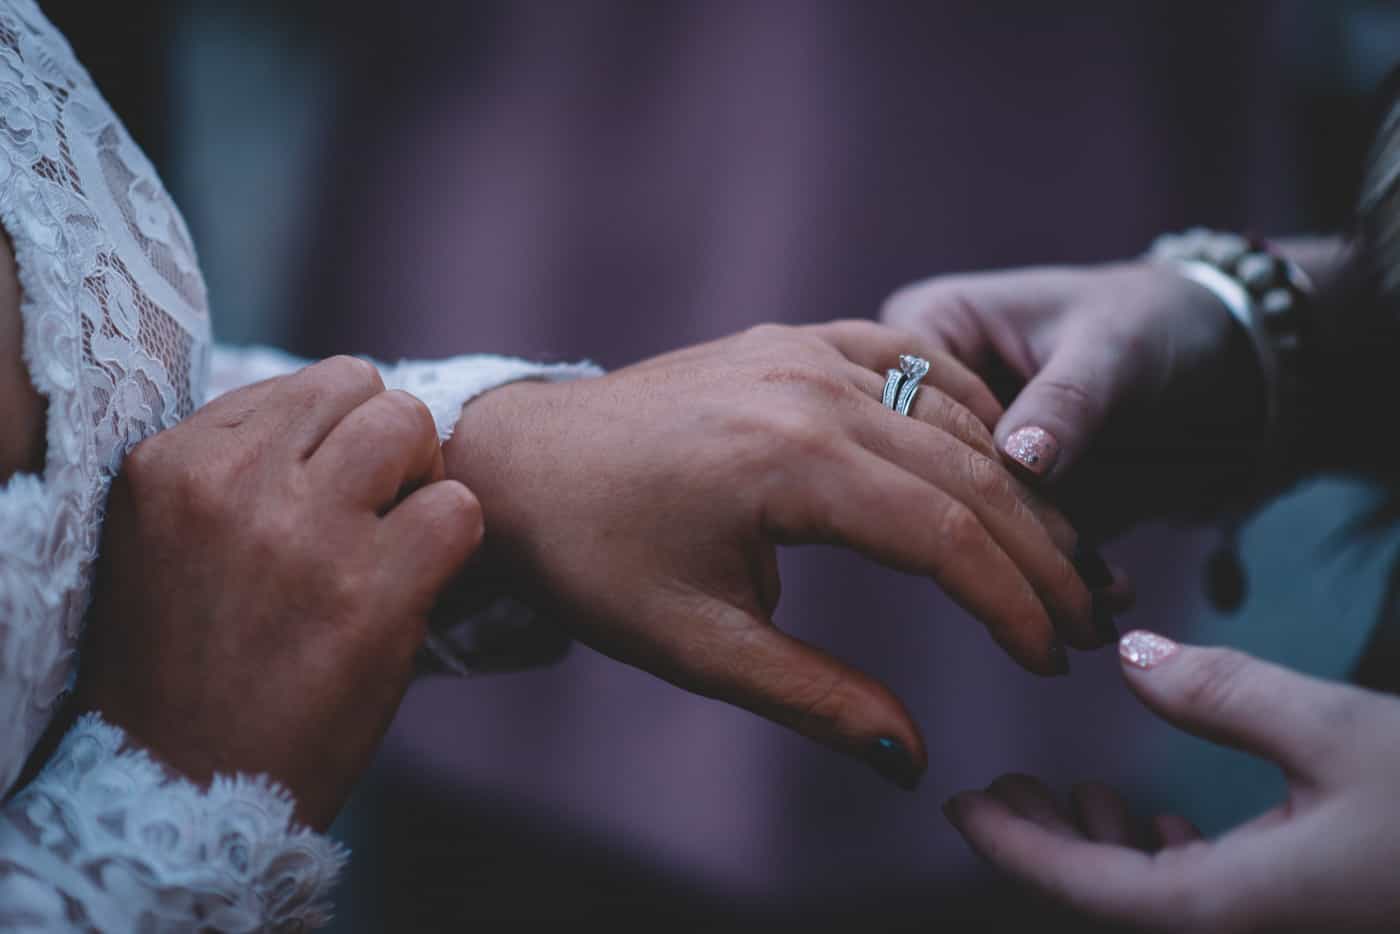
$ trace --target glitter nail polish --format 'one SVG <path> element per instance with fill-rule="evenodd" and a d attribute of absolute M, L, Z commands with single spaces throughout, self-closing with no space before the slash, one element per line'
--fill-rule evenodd
<path fill-rule="evenodd" d="M 1034 426 L 1027 426 L 1016 430 L 1007 438 L 1003 450 L 1011 458 L 1037 476 L 1044 476 L 1052 469 L 1059 453 L 1059 444 L 1053 435 L 1041 428 Z"/>
<path fill-rule="evenodd" d="M 1167 638 L 1145 630 L 1136 630 L 1124 636 L 1119 643 L 1120 657 L 1129 664 L 1144 670 L 1151 669 L 1180 649 L 1178 644 Z"/>

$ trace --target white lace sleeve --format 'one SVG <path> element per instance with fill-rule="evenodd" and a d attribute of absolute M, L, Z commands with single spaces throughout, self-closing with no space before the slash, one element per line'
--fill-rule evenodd
<path fill-rule="evenodd" d="M 325 897 L 347 853 L 323 836 L 293 826 L 293 800 L 265 778 L 216 779 L 207 791 L 170 776 L 141 751 L 123 750 L 124 734 L 90 714 L 69 731 L 38 779 L 18 792 L 0 815 L 0 930 L 192 931 L 243 932 L 298 929 L 323 923 L 329 917 Z"/>
<path fill-rule="evenodd" d="M 248 931 L 316 926 L 344 855 L 335 844 L 292 825 L 290 799 L 265 779 L 218 780 L 207 790 L 169 778 L 138 752 L 123 751 L 123 733 L 92 718 L 78 723 L 38 777 L 22 790 L 12 787 L 72 681 L 87 605 L 106 495 L 122 458 L 137 442 L 187 416 L 205 390 L 210 331 L 204 287 L 185 225 L 150 165 L 102 98 L 64 40 L 31 0 L 0 0 L 0 220 L 13 248 L 22 291 L 23 353 L 32 383 L 48 404 L 43 473 L 16 475 L 0 487 L 0 793 L 15 792 L 0 810 L 0 927 L 5 930 Z"/>
<path fill-rule="evenodd" d="M 444 440 L 450 437 L 465 403 L 484 392 L 511 382 L 528 379 L 556 381 L 599 375 L 602 371 L 591 363 L 542 364 L 516 358 L 484 354 L 473 354 L 433 361 L 403 361 L 389 366 L 376 361 L 388 389 L 403 389 L 423 401 L 432 413 L 440 437 Z M 233 348 L 220 345 L 214 348 L 208 386 L 210 399 L 240 386 L 292 372 L 306 365 L 308 361 L 268 347 Z"/>

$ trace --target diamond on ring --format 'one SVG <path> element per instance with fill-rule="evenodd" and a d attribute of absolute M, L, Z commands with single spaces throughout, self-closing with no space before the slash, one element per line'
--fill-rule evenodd
<path fill-rule="evenodd" d="M 928 360 L 914 355 L 902 354 L 899 358 L 900 368 L 904 377 L 893 409 L 900 414 L 909 415 L 920 381 L 929 373 L 930 365 Z M 889 386 L 887 381 L 886 394 L 888 396 Z"/>
<path fill-rule="evenodd" d="M 930 364 L 928 360 L 914 355 L 902 354 L 899 358 L 900 368 L 906 378 L 914 380 L 920 380 L 926 376 L 930 369 Z"/>

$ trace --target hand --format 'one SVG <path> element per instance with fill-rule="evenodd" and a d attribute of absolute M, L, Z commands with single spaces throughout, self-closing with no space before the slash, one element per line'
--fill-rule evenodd
<path fill-rule="evenodd" d="M 351 358 L 335 358 L 219 398 L 171 430 L 148 439 L 132 451 L 112 489 L 104 530 L 97 586 L 77 692 L 79 709 L 95 709 L 174 769 L 199 782 L 229 772 L 269 774 L 293 792 L 301 818 L 316 828 L 329 824 L 381 738 L 411 678 L 413 661 L 438 593 L 477 546 L 482 532 L 480 506 L 462 484 L 444 480 L 441 450 L 428 409 L 406 393 L 386 392 L 373 366 Z"/>
<path fill-rule="evenodd" d="M 1058 487 L 1056 496 L 1083 533 L 1095 536 L 1112 532 L 1140 519 L 1202 504 L 1209 493 L 1250 475 L 1263 429 L 1263 382 L 1247 337 L 1213 293 L 1164 266 L 1145 262 L 1080 269 L 1048 268 L 938 278 L 903 289 L 886 302 L 884 320 L 933 342 L 1015 397 L 995 431 L 998 445 L 1029 479 Z"/>
<path fill-rule="evenodd" d="M 882 684 L 776 629 L 770 621 L 779 597 L 778 544 L 833 543 L 856 549 L 890 566 L 938 580 L 1026 668 L 1045 675 L 1061 672 L 1066 664 L 1055 633 L 1079 648 L 1103 643 L 1091 624 L 1091 597 L 1068 559 L 1076 538 L 1066 521 L 1018 484 L 998 461 L 989 430 L 1001 410 L 987 388 L 960 364 L 918 340 L 865 321 L 801 328 L 769 326 L 643 362 L 597 379 L 557 384 L 519 383 L 493 391 L 468 406 L 446 451 L 448 472 L 478 491 L 487 514 L 487 562 L 512 574 L 514 592 L 597 649 L 696 692 L 735 703 L 869 761 L 907 785 L 924 769 L 925 748 L 905 708 Z M 902 352 L 920 353 L 934 363 L 909 418 L 881 406 L 884 373 Z"/>
<path fill-rule="evenodd" d="M 1363 690 L 1309 678 L 1233 651 L 1183 647 L 1150 633 L 1134 632 L 1119 643 L 1128 685 L 1150 709 L 1188 731 L 1265 757 L 1282 766 L 1290 785 L 1285 803 L 1214 841 L 1205 841 L 1186 819 L 1168 814 L 1145 826 L 1130 817 L 1120 797 L 1100 784 L 1076 787 L 1072 815 L 1038 781 L 1024 776 L 1003 776 L 985 792 L 964 792 L 951 800 L 946 810 L 954 824 L 979 854 L 1053 898 L 1099 918 L 1152 930 L 1200 932 L 1394 930 L 1400 925 L 1400 890 L 1394 883 L 1400 850 L 1400 700 Z"/>

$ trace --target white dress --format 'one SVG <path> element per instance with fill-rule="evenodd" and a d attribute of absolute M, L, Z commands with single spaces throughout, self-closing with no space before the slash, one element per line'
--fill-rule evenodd
<path fill-rule="evenodd" d="M 15 790 L 16 776 L 72 683 L 107 491 L 123 456 L 136 442 L 179 421 L 210 395 L 299 367 L 303 362 L 271 350 L 232 351 L 212 346 L 205 292 L 188 232 L 151 166 L 108 107 L 62 37 L 31 0 L 0 0 L 0 219 L 14 247 L 23 295 L 24 355 L 34 387 L 47 399 L 47 455 L 42 475 L 18 474 L 0 488 L 0 792 L 12 793 L 0 811 L 0 930 L 292 930 L 319 925 L 327 916 L 328 894 L 345 854 L 330 840 L 293 824 L 291 798 L 264 777 L 220 777 L 207 790 L 170 778 L 140 752 L 122 751 L 123 733 L 90 714 L 71 729 L 36 780 Z M 467 399 L 485 390 L 519 378 L 563 379 L 597 372 L 587 365 L 543 366 L 501 357 L 473 356 L 383 368 L 386 384 L 413 392 L 428 404 L 445 438 Z"/>

